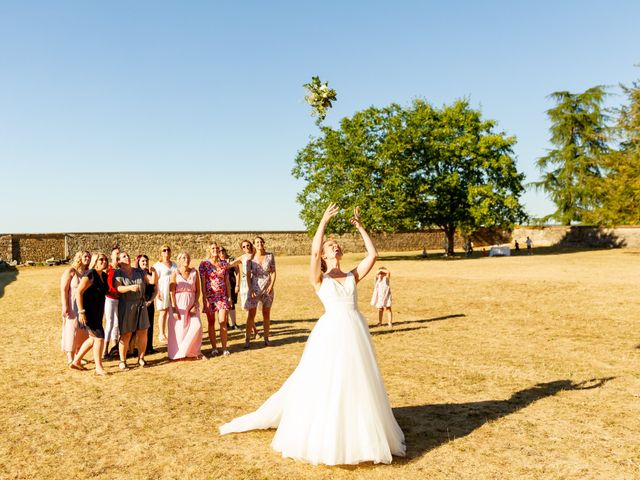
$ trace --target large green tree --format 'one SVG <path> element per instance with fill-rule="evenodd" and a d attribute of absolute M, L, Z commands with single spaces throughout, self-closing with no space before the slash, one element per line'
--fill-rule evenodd
<path fill-rule="evenodd" d="M 640 82 L 634 82 L 630 87 L 621 85 L 622 90 L 626 97 L 628 102 L 619 109 L 616 127 L 616 132 L 620 141 L 619 148 L 604 156 L 602 163 L 605 175 L 597 190 L 598 196 L 598 203 L 597 208 L 586 216 L 586 220 L 592 223 L 609 225 L 616 224 L 640 224 Z"/>
<path fill-rule="evenodd" d="M 453 240 L 456 228 L 468 233 L 480 226 L 509 227 L 526 217 L 518 199 L 523 191 L 523 175 L 516 170 L 512 149 L 516 138 L 495 130 L 495 121 L 482 119 L 480 112 L 471 108 L 466 100 L 457 101 L 453 105 L 437 108 L 422 100 L 416 100 L 406 109 L 394 103 L 384 108 L 372 107 L 342 120 L 338 129 L 321 126 L 321 135 L 311 140 L 296 156 L 293 175 L 307 183 L 296 199 L 302 205 L 301 216 L 308 230 L 313 230 L 330 200 L 350 209 L 357 205 L 363 206 L 363 220 L 373 231 L 411 231 L 436 226 L 443 229 L 449 241 L 449 252 L 453 254 Z M 350 228 L 346 216 L 333 224 L 333 231 L 342 232 Z"/>
<path fill-rule="evenodd" d="M 562 91 L 552 93 L 550 97 L 556 102 L 556 106 L 546 111 L 551 122 L 551 142 L 556 148 L 549 151 L 547 155 L 538 159 L 537 166 L 543 173 L 542 180 L 532 183 L 536 188 L 544 190 L 556 205 L 556 210 L 544 220 L 553 219 L 568 226 L 575 221 L 582 221 L 585 213 L 593 210 L 597 202 L 597 188 L 602 175 L 602 161 L 608 150 L 609 130 L 607 123 L 608 117 L 603 106 L 606 92 L 603 86 L 596 86 L 578 94 Z"/>

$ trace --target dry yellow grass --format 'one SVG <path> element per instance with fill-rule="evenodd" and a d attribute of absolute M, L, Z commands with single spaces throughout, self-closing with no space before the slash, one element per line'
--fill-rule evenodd
<path fill-rule="evenodd" d="M 378 357 L 395 415 L 406 435 L 409 456 L 388 466 L 317 467 L 281 458 L 269 448 L 273 430 L 219 437 L 216 429 L 221 423 L 256 408 L 283 382 L 297 364 L 307 336 L 322 308 L 306 279 L 307 257 L 280 257 L 273 330 L 274 347 L 242 351 L 240 333 L 232 334 L 232 356 L 208 361 L 169 363 L 164 352 L 150 357 L 151 368 L 120 373 L 115 362 L 107 362 L 108 378 L 67 370 L 64 356 L 59 350 L 59 315 L 58 282 L 62 268 L 25 268 L 6 286 L 0 304 L 2 343 L 0 410 L 0 478 L 210 478 L 215 479 L 238 478 L 376 478 L 481 479 L 640 478 L 640 333 L 638 329 L 640 253 L 632 249 L 504 258 L 414 260 L 406 254 L 384 255 L 378 264 L 391 268 L 396 327 L 371 329 Z M 359 286 L 361 311 L 374 323 L 375 311 L 367 305 L 373 281 L 369 277 Z M 0 284 L 6 283 L 10 274 L 0 274 Z"/>

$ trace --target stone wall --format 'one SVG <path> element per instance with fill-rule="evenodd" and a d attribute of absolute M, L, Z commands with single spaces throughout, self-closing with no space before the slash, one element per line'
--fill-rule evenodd
<path fill-rule="evenodd" d="M 170 245 L 175 254 L 182 250 L 189 251 L 194 259 L 202 258 L 208 245 L 214 240 L 226 247 L 230 254 L 236 256 L 240 254 L 239 245 L 243 239 L 253 240 L 256 235 L 264 237 L 268 250 L 279 256 L 288 255 L 305 255 L 309 253 L 311 238 L 306 232 L 296 231 L 251 232 L 134 232 L 0 235 L 0 259 L 22 263 L 29 261 L 41 262 L 52 257 L 59 259 L 68 258 L 79 250 L 102 251 L 108 254 L 115 243 L 133 255 L 145 253 L 153 259 L 158 258 L 160 247 L 164 244 Z M 545 226 L 541 227 L 518 227 L 512 232 L 489 230 L 482 230 L 474 234 L 472 238 L 476 249 L 490 245 L 512 243 L 516 239 L 523 245 L 528 235 L 536 247 L 553 246 L 576 248 L 630 247 L 640 248 L 640 226 L 623 226 L 610 229 L 580 226 Z M 372 234 L 373 239 L 379 251 L 400 251 L 443 250 L 444 235 L 439 229 L 420 232 L 406 233 Z M 364 244 L 358 234 L 334 235 L 346 252 L 364 252 Z M 461 236 L 455 236 L 455 250 L 460 251 L 464 242 Z"/>

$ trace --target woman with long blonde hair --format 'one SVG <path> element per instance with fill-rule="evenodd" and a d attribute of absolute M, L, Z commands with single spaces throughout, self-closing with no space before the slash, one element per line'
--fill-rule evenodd
<path fill-rule="evenodd" d="M 86 329 L 88 336 L 75 356 L 69 367 L 76 370 L 85 370 L 81 363 L 84 356 L 89 350 L 93 349 L 96 375 L 107 375 L 102 364 L 102 353 L 105 334 L 102 323 L 105 306 L 105 296 L 108 291 L 107 274 L 108 258 L 103 252 L 93 253 L 89 266 L 89 270 L 81 280 L 77 290 L 78 320 L 82 328 Z"/>
<path fill-rule="evenodd" d="M 64 270 L 61 280 L 60 287 L 62 310 L 62 323 L 61 348 L 67 355 L 67 363 L 70 364 L 83 343 L 88 337 L 87 331 L 81 328 L 78 322 L 77 289 L 83 275 L 88 271 L 91 260 L 91 253 L 88 251 L 78 251 L 74 256 L 70 267 Z"/>

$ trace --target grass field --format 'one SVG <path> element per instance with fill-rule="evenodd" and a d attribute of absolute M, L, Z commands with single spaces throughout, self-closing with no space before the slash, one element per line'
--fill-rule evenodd
<path fill-rule="evenodd" d="M 62 267 L 30 267 L 0 275 L 0 329 L 2 341 L 0 370 L 0 478 L 54 478 L 299 479 L 359 478 L 484 479 L 522 478 L 531 479 L 640 479 L 640 251 L 626 249 L 500 258 L 422 259 L 406 254 L 383 254 L 377 264 L 391 269 L 396 326 L 372 328 L 373 340 L 394 413 L 406 436 L 408 454 L 389 465 L 364 464 L 354 467 L 316 467 L 279 457 L 270 447 L 273 431 L 260 431 L 219 437 L 217 426 L 257 407 L 282 384 L 298 363 L 306 339 L 322 309 L 306 279 L 308 257 L 280 257 L 273 316 L 273 347 L 243 351 L 241 333 L 232 333 L 231 356 L 205 361 L 169 363 L 164 350 L 148 358 L 151 368 L 119 372 L 115 361 L 106 362 L 109 377 L 67 370 L 65 355 L 59 351 L 60 315 L 58 284 Z M 375 324 L 376 314 L 368 302 L 374 280 L 367 278 L 359 285 L 361 311 Z M 344 265 L 354 265 L 357 257 L 348 255 Z"/>

